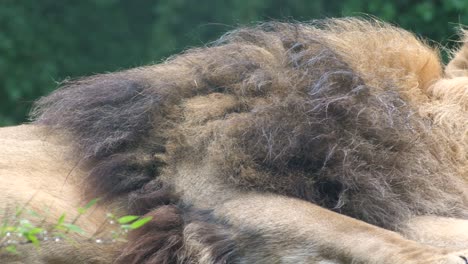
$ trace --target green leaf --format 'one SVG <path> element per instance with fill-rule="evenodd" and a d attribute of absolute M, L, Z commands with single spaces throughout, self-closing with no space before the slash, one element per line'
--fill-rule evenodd
<path fill-rule="evenodd" d="M 23 210 L 23 208 L 21 207 L 16 207 L 15 212 L 15 216 L 18 217 L 22 214 Z"/>
<path fill-rule="evenodd" d="M 17 229 L 17 227 L 13 226 L 4 226 L 6 227 L 2 227 L 2 232 L 15 232 Z"/>
<path fill-rule="evenodd" d="M 14 254 L 18 254 L 17 250 L 15 245 L 10 245 L 6 247 L 5 250 L 10 253 Z"/>
<path fill-rule="evenodd" d="M 52 234 L 56 237 L 62 238 L 62 239 L 66 238 L 66 234 L 59 232 L 55 232 Z"/>
<path fill-rule="evenodd" d="M 83 214 L 89 209 L 97 203 L 100 199 L 101 198 L 97 198 L 93 199 L 89 202 L 83 207 L 78 208 L 78 212 L 79 214 Z"/>
<path fill-rule="evenodd" d="M 66 216 L 64 212 L 59 218 L 57 224 L 58 225 L 62 225 L 63 224 L 65 220 L 65 216 Z"/>
<path fill-rule="evenodd" d="M 131 229 L 137 229 L 141 227 L 147 223 L 152 220 L 152 217 L 147 217 L 140 219 L 136 221 L 130 225 Z"/>
<path fill-rule="evenodd" d="M 37 234 L 45 230 L 42 228 L 37 227 L 35 228 L 34 228 L 28 231 L 28 234 L 36 235 Z"/>
<path fill-rule="evenodd" d="M 100 199 L 101 198 L 97 198 L 93 199 L 84 206 L 85 209 L 88 209 L 95 205 Z"/>
<path fill-rule="evenodd" d="M 119 224 L 127 224 L 134 221 L 139 218 L 139 216 L 129 215 L 128 216 L 124 216 L 120 218 L 117 220 Z"/>
<path fill-rule="evenodd" d="M 63 224 L 64 228 L 65 227 L 69 230 L 76 233 L 83 234 L 85 233 L 84 230 L 82 230 L 79 226 L 72 224 Z"/>
<path fill-rule="evenodd" d="M 37 217 L 35 218 L 40 218 L 40 215 L 36 212 L 34 210 L 28 209 L 27 212 L 29 214 L 32 216 Z"/>
<path fill-rule="evenodd" d="M 64 225 L 60 224 L 62 225 L 58 225 L 54 226 L 53 230 L 62 231 L 66 231 L 67 229 Z"/>
<path fill-rule="evenodd" d="M 38 247 L 40 243 L 39 242 L 38 238 L 33 234 L 28 234 L 30 233 L 26 234 L 26 237 L 28 240 L 29 241 L 36 247 Z"/>

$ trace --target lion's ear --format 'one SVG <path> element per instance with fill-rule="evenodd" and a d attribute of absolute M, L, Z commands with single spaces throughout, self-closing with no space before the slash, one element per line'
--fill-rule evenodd
<path fill-rule="evenodd" d="M 462 44 L 459 49 L 453 51 L 453 55 L 451 60 L 447 66 L 445 72 L 446 76 L 450 78 L 457 77 L 468 77 L 468 30 L 461 30 L 461 34 Z"/>

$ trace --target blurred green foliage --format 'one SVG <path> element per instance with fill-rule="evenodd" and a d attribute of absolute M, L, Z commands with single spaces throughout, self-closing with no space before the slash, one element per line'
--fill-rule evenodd
<path fill-rule="evenodd" d="M 228 0 L 161 0 L 157 1 L 143 0 L 96 0 L 66 1 L 48 0 L 34 1 L 0 0 L 0 126 L 16 124 L 25 121 L 32 101 L 56 88 L 58 82 L 70 77 L 74 78 L 85 75 L 133 67 L 159 61 L 169 55 L 190 47 L 204 45 L 237 26 L 271 19 L 305 21 L 318 18 L 369 14 L 416 32 L 421 35 L 444 44 L 449 40 L 457 39 L 455 28 L 460 24 L 468 24 L 468 0 L 435 0 L 431 1 L 397 0 L 393 1 L 379 0 Z"/>

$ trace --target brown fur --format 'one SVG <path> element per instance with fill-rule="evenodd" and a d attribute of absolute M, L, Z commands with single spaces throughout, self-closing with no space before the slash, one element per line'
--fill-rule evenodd
<path fill-rule="evenodd" d="M 466 179 L 468 175 L 468 74 L 463 66 L 468 57 L 466 47 L 457 53 L 444 74 L 437 51 L 407 32 L 379 22 L 354 19 L 334 19 L 305 24 L 268 23 L 231 32 L 207 48 L 190 50 L 161 64 L 65 82 L 62 88 L 37 103 L 34 114 L 36 124 L 48 126 L 72 138 L 73 154 L 87 172 L 87 195 L 104 197 L 109 201 L 123 201 L 127 211 L 154 216 L 154 221 L 133 235 L 129 244 L 118 259 L 121 263 L 269 263 L 283 261 L 287 263 L 331 261 L 335 263 L 461 263 L 463 252 L 452 255 L 404 239 L 398 235 L 322 209 L 322 207 L 383 228 L 404 232 L 407 221 L 426 215 L 468 219 L 468 201 Z M 362 252 L 376 252 L 374 257 Z M 357 246 L 364 238 L 368 243 Z M 331 227 L 323 220 L 329 218 Z"/>

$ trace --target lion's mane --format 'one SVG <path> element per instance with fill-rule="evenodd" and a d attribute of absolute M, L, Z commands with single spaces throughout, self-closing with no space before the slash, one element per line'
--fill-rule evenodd
<path fill-rule="evenodd" d="M 239 29 L 225 35 L 208 47 L 189 50 L 160 64 L 64 82 L 62 88 L 37 102 L 33 115 L 36 123 L 65 131 L 74 139 L 75 155 L 89 171 L 89 191 L 92 196 L 127 199 L 128 211 L 159 216 L 136 236 L 134 245 L 125 254 L 136 259 L 149 259 L 156 263 L 183 258 L 168 252 L 182 246 L 181 229 L 189 222 L 209 223 L 211 232 L 200 233 L 219 255 L 218 260 L 232 258 L 233 246 L 224 232 L 229 228 L 189 206 L 190 201 L 177 201 L 170 183 L 161 179 L 161 175 L 166 175 L 182 161 L 191 160 L 212 164 L 218 168 L 220 178 L 234 188 L 276 193 L 296 197 L 385 228 L 396 229 L 398 224 L 412 215 L 434 215 L 468 218 L 467 201 L 462 200 L 464 188 L 460 175 L 467 175 L 467 89 L 462 83 L 457 92 L 444 89 L 443 71 L 437 51 L 407 32 L 379 22 L 354 19 L 333 19 L 305 24 L 272 22 Z"/>

